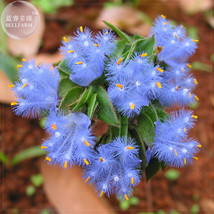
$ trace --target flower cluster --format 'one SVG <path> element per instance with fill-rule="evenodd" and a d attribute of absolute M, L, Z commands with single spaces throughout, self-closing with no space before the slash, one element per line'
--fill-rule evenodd
<path fill-rule="evenodd" d="M 95 184 L 95 186 L 98 192 L 100 197 L 105 193 L 108 197 L 113 193 L 117 195 L 117 197 L 128 200 L 132 192 L 132 188 L 138 184 L 140 180 L 140 170 L 137 168 L 141 161 L 138 156 L 138 148 L 136 144 L 132 139 L 122 138 L 118 137 L 109 143 L 104 145 L 99 146 L 94 154 L 93 160 L 91 164 L 86 167 L 84 177 L 87 182 Z"/>
<path fill-rule="evenodd" d="M 63 44 L 60 49 L 61 53 L 64 54 L 64 58 L 66 62 L 66 64 L 69 69 L 71 73 L 70 75 L 70 79 L 77 84 L 83 86 L 87 86 L 94 80 L 101 76 L 103 72 L 106 58 L 107 55 L 109 55 L 115 51 L 116 44 L 114 39 L 115 37 L 111 31 L 104 30 L 100 32 L 93 37 L 92 36 L 92 32 L 87 28 L 83 29 L 82 25 L 79 30 L 76 31 L 76 36 L 71 39 L 64 38 Z"/>
<path fill-rule="evenodd" d="M 182 106 L 186 106 L 191 103 L 193 103 L 195 99 L 198 100 L 200 99 L 192 93 L 196 84 L 198 84 L 197 79 L 193 78 L 191 74 L 189 74 L 189 68 L 191 68 L 191 65 L 187 63 L 188 58 L 194 53 L 197 47 L 196 43 L 199 40 L 193 40 L 186 36 L 185 28 L 181 25 L 182 26 L 173 26 L 170 22 L 166 17 L 162 15 L 156 19 L 152 32 L 155 36 L 158 54 L 158 61 L 163 62 L 168 65 L 166 72 L 164 72 L 164 80 L 163 85 L 162 92 L 159 99 L 162 105 L 167 106 L 171 106 L 175 104 Z"/>
<path fill-rule="evenodd" d="M 65 168 L 77 165 L 84 167 L 84 178 L 86 182 L 94 184 L 100 197 L 105 194 L 109 196 L 114 194 L 119 198 L 128 200 L 132 193 L 133 189 L 140 181 L 143 167 L 147 167 L 151 158 L 156 158 L 167 165 L 179 167 L 192 163 L 194 159 L 199 159 L 195 156 L 201 146 L 197 141 L 188 137 L 189 130 L 193 127 L 197 117 L 192 112 L 183 109 L 163 119 L 161 113 L 165 115 L 164 106 L 172 106 L 176 104 L 185 107 L 199 98 L 193 94 L 194 87 L 199 83 L 190 73 L 191 65 L 187 63 L 188 58 L 195 52 L 197 41 L 187 37 L 183 26 L 174 26 L 163 15 L 156 19 L 155 24 L 152 30 L 153 37 L 148 39 L 144 38 L 139 39 L 127 37 L 129 41 L 124 46 L 124 51 L 118 50 L 120 45 L 111 31 L 103 30 L 95 35 L 87 28 L 80 27 L 73 38 L 63 38 L 63 43 L 60 50 L 64 57 L 63 62 L 59 63 L 57 68 L 24 59 L 22 65 L 16 65 L 19 69 L 19 79 L 14 85 L 10 85 L 17 97 L 17 101 L 11 103 L 16 114 L 25 117 L 34 117 L 45 116 L 47 120 L 45 128 L 49 135 L 48 139 L 44 141 L 41 147 L 47 152 L 46 160 L 50 163 Z M 107 132 L 99 140 L 93 135 L 91 122 L 90 118 L 97 118 L 109 124 Z M 143 133 L 156 133 L 149 137 L 149 144 Z M 145 50 L 133 49 L 139 42 Z M 145 52 L 146 46 L 151 45 L 151 51 Z M 64 78 L 60 81 L 61 72 Z M 146 154 L 141 149 L 146 148 Z M 132 50 L 125 50 L 130 46 Z M 149 112 L 150 106 L 153 110 Z M 135 44 L 131 44 L 134 39 Z"/>
<path fill-rule="evenodd" d="M 109 83 L 108 91 L 110 98 L 117 109 L 125 116 L 132 117 L 140 113 L 143 106 L 148 106 L 151 101 L 159 96 L 160 92 L 162 77 L 163 69 L 159 66 L 153 66 L 155 65 L 148 60 L 147 53 L 143 53 L 141 54 L 136 54 L 132 59 L 123 61 L 122 62 L 122 58 L 116 59 L 111 60 L 108 65 L 106 69 L 107 73 L 107 79 Z"/>
<path fill-rule="evenodd" d="M 13 85 L 9 85 L 13 90 L 17 98 L 17 102 L 12 102 L 11 104 L 14 108 L 15 113 L 25 117 L 29 117 L 38 118 L 42 112 L 56 109 L 58 94 L 59 73 L 57 68 L 51 69 L 49 65 L 45 65 L 38 63 L 34 61 L 28 61 L 24 58 L 22 65 L 16 65 L 19 69 L 19 80 Z"/>
<path fill-rule="evenodd" d="M 187 138 L 189 130 L 192 128 L 198 116 L 192 114 L 192 111 L 181 110 L 178 112 L 173 112 L 171 117 L 163 122 L 159 121 L 156 122 L 156 132 L 155 141 L 151 150 L 152 155 L 158 157 L 159 160 L 163 161 L 171 166 L 181 167 L 192 162 L 193 159 L 199 159 L 194 156 L 198 151 L 198 148 L 202 146 L 195 140 Z"/>

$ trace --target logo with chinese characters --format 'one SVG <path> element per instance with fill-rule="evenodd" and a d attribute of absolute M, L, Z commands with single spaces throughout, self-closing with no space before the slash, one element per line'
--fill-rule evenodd
<path fill-rule="evenodd" d="M 36 8 L 31 4 L 27 2 L 23 1 L 16 1 L 7 5 L 3 11 L 1 17 L 1 23 L 2 27 L 7 35 L 15 39 L 23 39 L 28 37 L 32 35 L 37 29 L 39 25 L 40 19 L 39 14 Z"/>

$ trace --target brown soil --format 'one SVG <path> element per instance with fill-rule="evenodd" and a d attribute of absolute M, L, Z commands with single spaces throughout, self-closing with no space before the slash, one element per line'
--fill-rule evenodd
<path fill-rule="evenodd" d="M 212 144 L 213 135 L 212 128 L 212 115 L 213 105 L 212 89 L 213 73 L 209 73 L 201 71 L 193 71 L 199 82 L 196 93 L 200 99 L 200 103 L 199 108 L 195 109 L 195 114 L 199 116 L 198 122 L 192 131 L 191 135 L 196 137 L 203 146 L 199 155 L 199 160 L 194 162 L 192 166 L 188 166 L 179 170 L 181 174 L 180 178 L 175 181 L 169 181 L 164 178 L 164 174 L 161 170 L 149 183 L 141 182 L 133 195 L 139 197 L 140 201 L 138 206 L 133 206 L 127 211 L 121 211 L 115 198 L 111 198 L 110 201 L 118 213 L 134 214 L 145 211 L 156 211 L 162 209 L 166 211 L 175 210 L 188 214 L 192 206 L 195 202 L 192 195 L 198 195 L 199 199 L 197 203 L 200 205 L 201 209 L 200 213 L 213 213 L 207 204 L 213 199 L 213 191 L 214 187 L 212 182 L 214 178 L 214 169 L 212 165 L 213 161 L 214 144 Z M 36 189 L 36 194 L 31 197 L 27 197 L 25 193 L 26 188 L 30 183 L 30 176 L 39 172 L 38 163 L 38 158 L 23 162 L 14 168 L 0 167 L 0 194 L 3 202 L 2 213 L 16 213 L 15 208 L 22 213 L 30 214 L 33 213 L 41 213 L 41 209 L 48 208 L 53 214 L 55 212 L 51 205 L 47 200 L 44 191 L 41 187 Z M 10 107 L 5 105 L 0 105 L 0 117 L 2 122 L 0 124 L 0 139 L 3 143 L 0 144 L 0 150 L 5 152 L 11 158 L 18 152 L 33 145 L 40 145 L 44 136 L 44 132 L 39 127 L 37 121 L 20 118 L 15 116 L 12 112 Z M 80 4 L 76 5 L 75 9 L 65 8 L 60 11 L 59 19 L 54 16 L 47 16 L 47 25 L 40 52 L 55 52 L 59 46 L 60 39 L 63 35 L 68 34 L 79 25 L 87 25 L 93 29 L 93 21 L 96 17 L 102 5 L 103 4 L 90 4 L 84 7 Z M 191 61 L 200 61 L 204 63 L 211 64 L 210 57 L 213 52 L 212 47 L 213 43 L 211 35 L 212 30 L 206 22 L 203 15 L 199 13 L 191 17 L 183 14 L 172 5 L 172 10 L 177 12 L 171 17 L 180 22 L 189 25 L 193 25 L 198 27 L 200 40 L 198 52 L 192 57 Z M 82 13 L 86 14 L 83 17 L 78 15 Z"/>

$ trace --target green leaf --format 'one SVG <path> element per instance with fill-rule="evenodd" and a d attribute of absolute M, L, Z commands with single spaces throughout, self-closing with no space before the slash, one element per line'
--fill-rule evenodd
<path fill-rule="evenodd" d="M 88 109 L 87 114 L 90 119 L 92 119 L 94 113 L 98 104 L 96 101 L 97 99 L 97 94 L 93 94 L 89 99 L 87 103 L 88 103 Z"/>
<path fill-rule="evenodd" d="M 200 210 L 200 208 L 198 204 L 194 204 L 191 209 L 191 214 L 198 214 Z"/>
<path fill-rule="evenodd" d="M 78 85 L 73 82 L 68 78 L 64 78 L 60 80 L 59 85 L 59 97 L 61 97 L 61 98 L 65 96 L 68 92 L 70 90 L 74 87 Z"/>
<path fill-rule="evenodd" d="M 164 172 L 165 168 L 169 165 L 167 164 L 163 161 L 160 162 L 161 168 Z"/>
<path fill-rule="evenodd" d="M 76 111 L 85 103 L 86 103 L 90 96 L 91 96 L 92 92 L 92 87 L 88 87 L 90 88 L 85 88 L 84 92 L 82 94 L 78 100 L 76 105 L 72 108 L 72 111 Z"/>
<path fill-rule="evenodd" d="M 47 209 L 43 209 L 41 212 L 41 214 L 51 214 L 51 212 Z"/>
<path fill-rule="evenodd" d="M 142 113 L 138 118 L 138 126 L 137 124 L 136 128 L 142 139 L 148 146 L 150 146 L 154 143 L 155 133 L 155 128 L 154 124 L 152 120 L 146 113 Z"/>
<path fill-rule="evenodd" d="M 173 181 L 178 179 L 180 175 L 180 172 L 178 170 L 172 169 L 170 169 L 166 171 L 164 176 L 169 180 L 172 180 Z"/>
<path fill-rule="evenodd" d="M 26 191 L 26 195 L 29 197 L 35 194 L 36 190 L 34 186 L 30 185 L 28 187 L 27 185 Z"/>
<path fill-rule="evenodd" d="M 7 157 L 5 153 L 4 155 L 4 153 L 0 151 L 0 162 L 1 162 L 6 165 L 7 163 L 8 165 L 8 157 Z"/>
<path fill-rule="evenodd" d="M 70 75 L 71 71 L 69 69 L 66 65 L 66 60 L 62 60 L 59 64 L 58 66 L 60 74 L 65 77 L 71 76 Z"/>
<path fill-rule="evenodd" d="M 123 40 L 119 40 L 117 43 L 117 50 L 115 51 L 117 56 L 118 54 L 119 56 L 123 54 L 126 46 L 127 42 L 124 38 Z"/>
<path fill-rule="evenodd" d="M 120 201 L 120 204 L 119 205 L 121 210 L 129 210 L 127 209 L 131 206 L 130 205 L 129 201 Z"/>
<path fill-rule="evenodd" d="M 97 116 L 99 117 L 97 118 L 108 124 L 118 126 L 119 124 L 119 122 L 114 108 L 109 98 L 108 94 L 104 88 L 100 86 L 96 86 L 94 89 L 97 94 L 97 99 L 100 105 L 100 108 Z"/>
<path fill-rule="evenodd" d="M 103 22 L 114 31 L 117 33 L 120 38 L 125 40 L 126 42 L 130 42 L 131 40 L 129 36 L 119 29 L 113 25 L 106 21 Z"/>
<path fill-rule="evenodd" d="M 66 110 L 67 108 L 67 106 L 69 106 L 73 104 L 78 102 L 78 100 L 83 92 L 84 90 L 84 88 L 77 86 L 75 87 L 74 87 L 69 91 L 67 93 L 61 101 L 59 106 L 59 110 L 60 109 Z"/>
<path fill-rule="evenodd" d="M 17 74 L 17 70 L 16 66 L 18 63 L 18 61 L 17 61 L 13 58 L 5 54 L 3 54 L 0 50 L 0 68 L 13 83 L 15 82 Z"/>
<path fill-rule="evenodd" d="M 46 124 L 47 119 L 45 118 L 43 118 L 39 120 L 39 124 L 42 129 L 44 129 Z"/>
<path fill-rule="evenodd" d="M 160 167 L 160 161 L 159 163 L 158 159 L 154 158 L 152 158 L 149 163 L 147 167 L 146 168 L 145 173 L 146 171 L 146 180 L 148 181 L 150 179 L 159 171 Z"/>
<path fill-rule="evenodd" d="M 31 179 L 32 184 L 37 187 L 41 186 L 43 183 L 43 176 L 40 174 L 34 174 L 36 175 L 32 175 L 30 179 Z"/>
<path fill-rule="evenodd" d="M 212 67 L 210 65 L 196 61 L 191 64 L 192 65 L 192 69 L 195 70 L 201 70 L 207 72 L 212 72 Z"/>
<path fill-rule="evenodd" d="M 131 198 L 130 199 L 130 204 L 135 206 L 139 204 L 140 200 L 138 197 L 133 197 Z"/>
<path fill-rule="evenodd" d="M 135 51 L 138 52 L 145 52 L 149 55 L 147 56 L 151 56 L 153 53 L 153 51 L 155 47 L 155 37 L 153 36 L 150 38 L 146 38 L 140 39 L 136 41 L 136 47 Z"/>
<path fill-rule="evenodd" d="M 15 155 L 13 159 L 12 160 L 12 166 L 14 166 L 23 161 L 28 159 L 37 157 L 44 156 L 45 154 L 45 153 L 41 148 L 40 146 L 33 146 L 29 148 L 22 151 Z"/>
<path fill-rule="evenodd" d="M 153 122 L 153 123 L 157 121 L 158 119 L 158 115 L 154 106 L 154 105 L 151 104 L 148 106 L 143 107 L 142 112 L 142 113 L 146 113 L 151 119 Z"/>

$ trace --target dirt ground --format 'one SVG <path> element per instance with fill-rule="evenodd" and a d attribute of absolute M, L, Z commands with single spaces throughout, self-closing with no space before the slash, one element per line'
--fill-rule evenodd
<path fill-rule="evenodd" d="M 175 181 L 170 181 L 165 178 L 162 170 L 151 180 L 147 184 L 144 180 L 139 184 L 134 193 L 140 200 L 139 206 L 131 206 L 129 210 L 125 211 L 121 211 L 118 205 L 118 201 L 114 198 L 108 199 L 118 213 L 134 214 L 145 211 L 156 211 L 161 209 L 167 211 L 176 210 L 183 214 L 188 214 L 194 202 L 194 196 L 199 196 L 197 202 L 201 209 L 199 213 L 211 214 L 214 206 L 213 197 L 214 184 L 213 186 L 214 172 L 213 164 L 214 156 L 212 113 L 214 106 L 214 98 L 212 93 L 213 73 L 196 70 L 192 71 L 198 80 L 199 84 L 196 89 L 196 93 L 200 99 L 199 107 L 193 111 L 199 118 L 197 124 L 192 131 L 191 135 L 197 138 L 202 145 L 202 149 L 198 156 L 199 160 L 194 162 L 192 166 L 191 165 L 178 170 L 181 174 L 180 178 Z M 25 214 L 41 213 L 40 211 L 44 209 L 48 209 L 54 214 L 56 212 L 48 201 L 42 187 L 37 188 L 35 196 L 27 197 L 25 192 L 26 188 L 30 183 L 30 176 L 39 173 L 38 159 L 36 158 L 21 163 L 14 168 L 6 168 L 1 165 L 0 172 L 0 189 L 1 201 L 3 201 L 3 214 L 12 214 L 18 213 Z M 9 106 L 0 104 L 0 117 L 2 122 L 0 124 L 0 150 L 5 152 L 11 158 L 18 152 L 33 145 L 40 145 L 44 137 L 44 133 L 39 126 L 37 121 L 20 118 L 15 116 Z M 40 52 L 54 53 L 59 46 L 59 37 L 70 33 L 71 26 L 69 26 L 69 20 L 74 20 L 78 13 L 85 12 L 87 19 L 79 18 L 72 27 L 73 29 L 82 22 L 93 29 L 93 21 L 97 13 L 103 4 L 99 3 L 96 7 L 89 6 L 83 7 L 77 5 L 76 10 L 66 8 L 60 11 L 60 20 L 50 16 L 47 19 L 47 24 Z M 213 52 L 212 45 L 212 28 L 206 23 L 202 14 L 198 13 L 191 17 L 178 11 L 171 18 L 181 23 L 198 27 L 198 35 L 200 39 L 199 48 L 196 54 L 192 57 L 190 61 L 199 61 L 211 65 L 210 57 Z"/>

